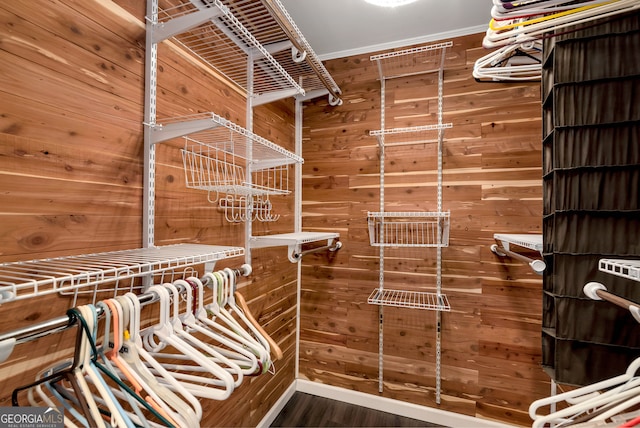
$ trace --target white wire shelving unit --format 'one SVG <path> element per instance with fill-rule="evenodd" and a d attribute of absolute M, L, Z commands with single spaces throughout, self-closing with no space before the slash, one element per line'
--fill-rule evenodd
<path fill-rule="evenodd" d="M 255 220 L 266 222 L 278 221 L 279 216 L 273 213 L 270 195 L 289 195 L 289 172 L 291 164 L 298 171 L 303 158 L 253 134 L 253 110 L 255 106 L 290 97 L 297 99 L 328 95 L 330 105 L 341 105 L 339 88 L 279 0 L 248 1 L 244 0 L 147 0 L 147 23 L 145 91 L 145 222 L 147 226 L 142 243 L 148 248 L 154 244 L 155 183 L 155 144 L 184 137 L 183 159 L 187 186 L 207 191 L 209 201 L 218 203 L 229 222 L 245 222 L 246 257 L 250 259 L 251 222 Z M 213 113 L 158 120 L 157 110 L 158 80 L 158 51 L 165 40 L 167 46 L 177 47 L 247 95 L 247 128 L 242 128 Z"/>
<path fill-rule="evenodd" d="M 196 57 L 252 96 L 256 105 L 308 92 L 324 90 L 329 93 L 336 104 L 339 99 L 340 89 L 279 0 L 248 1 L 244 0 L 180 0 L 176 1 L 160 0 L 157 4 L 157 15 L 148 17 L 153 25 L 153 37 L 156 43 L 170 38 L 189 51 Z M 247 66 L 252 61 L 252 67 Z"/>
<path fill-rule="evenodd" d="M 441 386 L 440 371 L 441 349 L 441 312 L 452 310 L 448 298 L 441 290 L 442 276 L 442 248 L 449 245 L 450 212 L 442 210 L 442 191 L 443 181 L 442 160 L 444 131 L 452 127 L 452 123 L 443 123 L 443 102 L 444 68 L 447 50 L 453 43 L 447 42 L 371 56 L 371 61 L 377 63 L 381 87 L 381 129 L 369 132 L 378 139 L 380 156 L 380 211 L 368 213 L 368 228 L 371 245 L 379 248 L 379 286 L 369 295 L 368 303 L 379 305 L 379 392 L 383 392 L 383 370 L 384 306 L 436 311 L 436 403 L 440 403 Z M 437 152 L 437 210 L 432 212 L 385 212 L 385 152 L 386 148 L 413 144 L 424 144 L 426 149 L 432 145 Z M 386 128 L 386 80 L 425 74 L 438 73 L 438 102 L 437 123 L 410 127 Z M 436 274 L 434 292 L 426 291 L 393 290 L 385 288 L 384 279 L 385 275 L 384 268 L 385 248 L 389 247 L 436 248 Z"/>
<path fill-rule="evenodd" d="M 244 248 L 193 244 L 178 244 L 158 247 L 89 254 L 0 264 L 0 304 L 12 301 L 26 299 L 44 295 L 91 289 L 94 293 L 99 286 L 127 279 L 142 277 L 169 271 L 173 271 L 204 264 L 206 269 L 212 269 L 215 262 L 223 259 L 244 255 Z"/>

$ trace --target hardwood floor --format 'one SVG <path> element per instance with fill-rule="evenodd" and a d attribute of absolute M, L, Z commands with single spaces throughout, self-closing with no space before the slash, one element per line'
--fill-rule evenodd
<path fill-rule="evenodd" d="M 393 414 L 382 411 L 370 409 L 305 393 L 296 392 L 271 425 L 272 428 L 277 427 L 436 427 L 441 426 L 422 421 Z"/>

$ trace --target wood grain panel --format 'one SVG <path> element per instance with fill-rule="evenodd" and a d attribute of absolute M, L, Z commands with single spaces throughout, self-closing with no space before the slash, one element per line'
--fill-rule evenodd
<path fill-rule="evenodd" d="M 1 262 L 140 247 L 142 237 L 143 137 L 145 2 L 126 0 L 42 0 L 31 2 L 6 2 L 0 5 L 0 170 Z M 201 426 L 256 426 L 294 380 L 297 266 L 288 261 L 285 247 L 255 251 L 251 261 L 255 272 L 238 284 L 253 314 L 284 351 L 284 358 L 276 363 L 275 373 L 246 379 L 227 401 L 202 400 L 204 415 Z M 186 189 L 180 149 L 184 143 L 178 139 L 156 147 L 155 244 L 160 245 L 188 242 L 245 246 L 244 225 L 229 224 L 216 206 L 209 203 L 205 192 Z M 212 111 L 242 126 L 246 119 L 246 97 L 197 62 L 187 59 L 177 45 L 165 42 L 160 45 L 158 116 L 163 117 Z M 73 329 L 17 346 L 12 356 L 0 366 L 0 403 L 8 406 L 12 388 L 31 382 L 38 371 L 73 354 Z M 49 295 L 24 301 L 1 304 L 2 332 L 63 315 L 72 302 L 65 296 Z M 293 100 L 288 100 L 257 108 L 254 113 L 255 132 L 290 150 L 294 147 Z M 282 217 L 276 224 L 256 225 L 256 233 L 286 232 L 293 229 L 293 197 L 273 198 L 274 208 Z M 239 266 L 242 257 L 216 263 L 216 268 Z"/>
<path fill-rule="evenodd" d="M 470 76 L 474 59 L 484 54 L 480 34 L 455 39 L 444 81 L 444 120 L 452 122 L 454 128 L 446 130 L 443 151 L 443 208 L 451 212 L 449 247 L 442 249 L 443 286 L 453 310 L 442 314 L 442 405 L 435 404 L 435 314 L 427 311 L 384 308 L 384 396 L 471 415 L 523 425 L 531 424 L 526 413 L 529 402 L 548 394 L 549 380 L 540 368 L 541 278 L 520 262 L 500 259 L 489 250 L 495 232 L 540 233 L 542 209 L 540 92 L 538 84 L 479 84 Z M 301 376 L 312 380 L 378 395 L 378 307 L 365 303 L 368 296 L 379 284 L 379 251 L 369 245 L 366 211 L 378 211 L 380 197 L 379 150 L 377 141 L 367 135 L 380 127 L 380 90 L 375 67 L 364 54 L 326 63 L 345 93 L 344 105 L 330 109 L 324 99 L 306 103 L 303 138 L 304 180 L 303 227 L 334 224 L 344 244 L 330 269 L 302 263 Z M 437 153 L 433 143 L 385 149 L 385 211 L 420 211 L 436 209 Z M 434 75 L 391 80 L 387 86 L 387 127 L 433 123 L 437 109 L 437 82 Z M 435 290 L 436 257 L 432 249 L 385 249 L 385 288 L 422 291 Z"/>

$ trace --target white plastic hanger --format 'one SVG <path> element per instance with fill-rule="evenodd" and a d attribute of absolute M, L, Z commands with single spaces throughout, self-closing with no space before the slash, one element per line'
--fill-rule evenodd
<path fill-rule="evenodd" d="M 201 340 L 193 335 L 183 327 L 183 320 L 194 315 L 190 312 L 192 305 L 192 301 L 190 297 L 192 292 L 190 284 L 183 280 L 178 280 L 173 283 L 167 283 L 163 286 L 170 291 L 173 297 L 173 314 L 169 320 L 176 335 L 186 343 L 202 353 L 204 357 L 209 359 L 232 375 L 237 376 L 233 387 L 237 387 L 242 383 L 243 375 L 240 367 L 221 353 L 214 346 Z M 158 352 L 153 355 L 158 359 L 181 360 L 182 364 L 170 363 L 163 363 L 164 367 L 171 371 L 178 380 L 196 382 L 216 386 L 224 386 L 224 380 L 188 374 L 189 371 L 207 373 L 208 367 L 197 364 L 193 366 L 193 359 L 191 355 Z M 187 296 L 187 313 L 181 315 L 179 307 L 181 295 L 176 286 L 177 285 L 184 289 L 185 296 Z M 157 347 L 157 343 L 151 343 L 149 347 Z M 146 339 L 153 338 L 150 334 Z"/>
<path fill-rule="evenodd" d="M 198 399 L 179 382 L 143 347 L 142 340 L 140 336 L 140 303 L 137 296 L 133 293 L 127 293 L 116 300 L 121 304 L 124 314 L 125 322 L 127 317 L 130 325 L 122 345 L 126 347 L 126 352 L 122 352 L 122 357 L 129 363 L 133 370 L 141 376 L 143 381 L 150 383 L 154 394 L 161 400 L 160 404 L 171 417 L 182 426 L 198 426 L 202 416 L 202 408 Z M 172 394 L 168 394 L 162 386 L 180 395 L 182 399 Z M 149 367 L 153 367 L 154 373 L 150 372 Z"/>
<path fill-rule="evenodd" d="M 533 427 L 540 427 L 549 422 L 560 423 L 570 421 L 575 416 L 608 404 L 615 403 L 619 400 L 624 400 L 630 395 L 640 393 L 640 380 L 637 373 L 640 368 L 640 358 L 636 358 L 628 367 L 624 374 L 573 390 L 534 401 L 529 407 L 529 415 L 534 420 Z M 573 405 L 547 415 L 538 415 L 538 410 L 542 407 L 563 402 L 564 401 Z"/>
<path fill-rule="evenodd" d="M 160 317 L 158 323 L 141 331 L 142 342 L 148 350 L 151 355 L 158 353 L 167 346 L 170 346 L 199 365 L 208 369 L 207 372 L 220 380 L 221 388 L 214 388 L 193 383 L 181 382 L 185 388 L 197 396 L 218 400 L 224 400 L 228 398 L 234 389 L 234 381 L 232 376 L 225 370 L 206 357 L 198 350 L 187 343 L 175 333 L 169 317 L 170 305 L 170 298 L 169 291 L 164 286 L 154 285 L 148 288 L 148 292 L 156 295 L 160 303 Z"/>
<path fill-rule="evenodd" d="M 539 38 L 550 31 L 557 30 L 571 26 L 588 22 L 622 13 L 628 12 L 640 8 L 640 3 L 636 0 L 613 0 L 613 2 L 599 5 L 595 7 L 552 19 L 527 25 L 523 25 L 527 21 L 525 18 L 522 25 L 514 28 L 496 31 L 489 28 L 483 40 L 483 46 L 487 48 L 494 48 L 514 43 L 518 43 L 516 36 L 532 38 Z"/>
<path fill-rule="evenodd" d="M 213 293 L 212 303 L 204 306 L 215 322 L 212 326 L 218 330 L 227 333 L 232 332 L 234 336 L 239 338 L 256 355 L 260 362 L 263 374 L 270 368 L 270 362 L 269 351 L 262 346 L 260 342 L 251 336 L 228 312 L 224 306 L 225 299 L 224 278 L 222 274 L 218 272 L 206 272 L 203 277 L 203 283 L 212 287 Z"/>
<path fill-rule="evenodd" d="M 502 47 L 476 60 L 473 71 L 473 78 L 481 80 L 518 81 L 539 80 L 541 76 L 542 66 L 541 62 L 542 52 L 542 43 L 538 41 L 531 41 L 529 42 L 515 44 Z"/>
<path fill-rule="evenodd" d="M 254 343 L 249 343 L 241 336 L 235 333 L 226 327 L 217 323 L 213 320 L 208 318 L 207 311 L 204 306 L 204 286 L 200 279 L 191 276 L 187 281 L 192 281 L 197 287 L 197 303 L 194 317 L 196 322 L 192 324 L 192 320 L 189 318 L 185 319 L 185 324 L 194 329 L 208 336 L 228 348 L 221 351 L 230 358 L 234 358 L 242 368 L 245 375 L 254 375 L 262 372 L 262 362 L 258 361 L 257 353 L 250 350 Z"/>

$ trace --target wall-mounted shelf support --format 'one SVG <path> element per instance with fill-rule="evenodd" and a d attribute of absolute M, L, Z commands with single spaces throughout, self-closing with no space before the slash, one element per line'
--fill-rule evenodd
<path fill-rule="evenodd" d="M 319 247 L 317 251 L 325 250 L 336 251 L 342 247 L 342 243 L 339 242 L 339 233 L 313 232 L 295 232 L 291 233 L 257 236 L 252 236 L 249 241 L 250 248 L 263 248 L 281 246 L 288 246 L 288 260 L 293 263 L 299 262 L 303 254 L 310 254 L 302 251 L 302 245 L 327 240 L 327 246 Z"/>
<path fill-rule="evenodd" d="M 490 248 L 492 252 L 501 257 L 510 257 L 527 263 L 535 273 L 541 275 L 546 267 L 545 261 L 533 259 L 518 253 L 511 250 L 511 244 L 532 250 L 537 251 L 542 255 L 542 235 L 526 234 L 494 234 L 494 239 L 500 243 L 500 245 L 492 244 Z"/>

